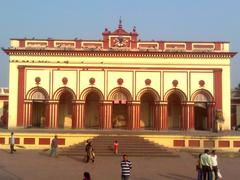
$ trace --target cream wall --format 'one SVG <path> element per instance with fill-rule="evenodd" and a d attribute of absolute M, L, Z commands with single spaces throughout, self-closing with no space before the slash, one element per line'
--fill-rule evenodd
<path fill-rule="evenodd" d="M 26 73 L 26 82 L 25 93 L 35 85 L 35 77 L 38 76 L 41 78 L 40 86 L 45 88 L 48 92 L 50 88 L 50 94 L 63 86 L 62 80 L 63 76 L 68 78 L 68 82 L 66 86 L 72 89 L 78 96 L 85 88 L 89 87 L 89 80 L 92 76 L 96 81 L 94 86 L 101 90 L 103 94 L 109 93 L 113 88 L 118 87 L 117 80 L 118 78 L 122 78 L 124 82 L 122 86 L 129 90 L 131 94 L 135 97 L 134 90 L 135 89 L 136 93 L 146 86 L 144 81 L 148 77 L 152 82 L 150 87 L 154 88 L 160 95 L 162 97 L 169 89 L 173 88 L 172 82 L 175 78 L 179 83 L 177 87 L 183 91 L 189 97 L 193 92 L 199 88 L 198 80 L 204 80 L 205 84 L 204 88 L 211 92 L 214 96 L 214 78 L 212 70 L 196 70 L 201 69 L 222 68 L 222 94 L 223 114 L 225 119 L 224 128 L 229 130 L 230 126 L 230 59 L 223 59 L 173 58 L 123 58 L 109 57 L 105 58 L 91 57 L 70 57 L 26 56 L 10 56 L 10 60 L 9 95 L 9 127 L 16 127 L 17 103 L 18 81 L 18 72 L 17 65 L 37 66 L 47 66 L 51 69 L 45 70 L 42 68 L 35 70 L 27 68 Z M 52 75 L 55 81 L 50 83 Z M 80 84 L 77 88 L 77 79 Z M 134 70 L 130 70 L 133 68 L 141 68 Z M 107 89 L 103 89 L 106 84 Z M 96 67 L 102 68 L 98 70 Z M 132 82 L 136 79 L 136 83 Z M 76 69 L 72 70 L 74 66 Z M 82 70 L 87 68 L 89 70 Z M 52 86 L 48 84 L 53 84 L 53 88 Z M 68 62 L 66 64 L 66 58 Z"/>
<path fill-rule="evenodd" d="M 105 88 L 104 90 L 105 83 L 104 78 L 105 80 L 104 75 L 104 71 L 101 71 L 97 70 L 99 71 L 89 70 L 82 70 L 84 71 L 80 71 L 80 95 L 84 90 L 85 89 L 89 87 L 94 87 L 98 88 L 104 95 L 104 92 Z M 89 81 L 90 78 L 94 78 L 95 80 L 95 81 L 94 85 L 91 85 Z"/>
<path fill-rule="evenodd" d="M 108 86 L 106 87 L 108 87 L 107 91 L 108 93 L 113 89 L 119 86 L 117 82 L 118 79 L 121 78 L 123 79 L 123 84 L 120 86 L 123 87 L 129 90 L 129 91 L 132 95 L 133 97 L 133 71 L 123 71 L 115 70 L 113 71 L 108 71 L 107 74 L 108 74 L 107 77 L 108 77 L 107 82 Z"/>
<path fill-rule="evenodd" d="M 150 87 L 156 90 L 161 97 L 161 91 L 160 93 L 161 86 L 160 88 L 161 82 L 161 72 L 153 72 L 145 71 L 143 72 L 139 71 L 141 72 L 136 72 L 136 79 L 135 83 L 136 89 L 136 94 L 138 94 L 138 92 L 142 89 L 146 87 L 145 83 L 146 78 L 151 80 L 151 84 L 148 86 L 147 87 Z"/>
<path fill-rule="evenodd" d="M 36 86 L 35 78 L 38 77 L 42 78 L 41 79 L 39 86 L 43 88 L 49 93 L 50 88 L 49 83 L 50 76 L 49 78 L 50 70 L 48 69 L 26 69 L 26 87 L 25 94 L 27 94 L 30 89 Z"/>
<path fill-rule="evenodd" d="M 200 87 L 199 82 L 200 80 L 204 80 L 205 84 L 204 86 L 203 89 L 208 90 L 213 96 L 214 92 L 214 76 L 213 72 L 205 71 L 201 71 L 203 72 L 196 71 L 198 72 L 190 72 L 190 97 L 196 90 L 201 89 L 202 89 L 202 87 Z"/>
<path fill-rule="evenodd" d="M 184 95 L 188 95 L 188 72 L 186 71 L 184 72 L 183 70 L 182 72 L 178 71 L 171 71 L 169 72 L 165 71 L 163 72 L 164 84 L 164 94 L 166 94 L 168 90 L 172 89 L 173 87 L 174 89 L 173 83 L 172 85 L 173 80 L 177 80 L 178 82 L 177 88 L 181 90 L 186 94 Z"/>

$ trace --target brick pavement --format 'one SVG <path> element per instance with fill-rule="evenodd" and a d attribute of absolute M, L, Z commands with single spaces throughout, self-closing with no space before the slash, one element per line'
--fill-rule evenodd
<path fill-rule="evenodd" d="M 82 157 L 76 157 L 70 158 L 61 156 L 57 158 L 52 158 L 48 157 L 48 153 L 37 150 L 28 150 L 18 149 L 16 154 L 11 154 L 6 150 L 0 150 L 0 179 L 3 180 L 81 180 L 84 171 L 90 171 L 93 180 L 120 180 L 120 165 L 121 157 L 97 157 L 94 164 L 91 163 L 87 164 L 82 161 Z M 192 180 L 196 179 L 195 165 L 196 159 L 188 153 L 179 151 L 180 157 L 128 157 L 133 162 L 133 166 L 131 178 L 133 180 Z M 220 158 L 219 161 L 224 179 L 229 180 L 237 180 L 240 158 Z"/>

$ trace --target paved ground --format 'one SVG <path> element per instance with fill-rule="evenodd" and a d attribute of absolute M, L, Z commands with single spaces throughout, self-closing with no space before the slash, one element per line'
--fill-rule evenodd
<path fill-rule="evenodd" d="M 64 157 L 52 158 L 48 157 L 48 153 L 46 152 L 34 150 L 27 150 L 19 149 L 15 154 L 11 154 L 6 150 L 0 150 L 0 180 L 81 180 L 84 171 L 90 171 L 93 180 L 120 180 L 120 157 L 97 157 L 96 162 L 87 164 L 82 161 L 82 158 L 76 158 Z M 195 180 L 196 178 L 195 165 L 196 159 L 188 153 L 179 151 L 180 157 L 174 158 L 150 158 L 128 157 L 133 162 L 133 166 L 131 178 L 133 180 Z M 240 158 L 219 158 L 219 162 L 222 173 L 225 180 L 237 180 L 239 176 L 238 169 L 239 171 Z"/>

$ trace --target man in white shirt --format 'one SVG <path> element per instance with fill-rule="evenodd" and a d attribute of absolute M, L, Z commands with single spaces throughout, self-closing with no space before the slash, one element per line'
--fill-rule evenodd
<path fill-rule="evenodd" d="M 209 150 L 207 149 L 203 151 L 205 152 L 201 155 L 200 160 L 201 165 L 203 174 L 203 179 L 206 180 L 212 180 L 212 163 L 211 158 L 209 154 Z"/>
<path fill-rule="evenodd" d="M 214 173 L 215 179 L 216 180 L 218 179 L 218 167 L 217 156 L 215 152 L 215 150 L 212 150 L 211 156 L 212 168 Z"/>

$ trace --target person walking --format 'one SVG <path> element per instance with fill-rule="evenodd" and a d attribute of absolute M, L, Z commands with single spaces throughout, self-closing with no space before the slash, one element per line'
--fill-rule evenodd
<path fill-rule="evenodd" d="M 200 160 L 202 168 L 203 178 L 203 180 L 212 180 L 212 163 L 211 158 L 209 154 L 209 150 L 207 149 L 205 149 L 203 154 L 201 155 Z"/>
<path fill-rule="evenodd" d="M 83 176 L 84 176 L 83 180 L 91 180 L 91 177 L 89 172 L 84 172 Z"/>
<path fill-rule="evenodd" d="M 12 155 L 14 151 L 15 152 L 16 151 L 14 147 L 15 143 L 15 139 L 14 134 L 15 133 L 11 132 L 10 143 L 10 152 Z"/>
<path fill-rule="evenodd" d="M 201 160 L 200 160 L 202 153 L 200 153 L 198 157 L 197 163 L 196 166 L 197 176 L 197 180 L 202 180 L 203 174 L 202 176 L 202 171 Z"/>
<path fill-rule="evenodd" d="M 92 141 L 88 140 L 86 145 L 85 150 L 87 154 L 86 162 L 88 163 L 90 159 L 94 164 L 95 156 L 94 150 L 92 145 Z"/>
<path fill-rule="evenodd" d="M 118 154 L 119 144 L 117 140 L 115 140 L 114 143 L 114 153 L 117 155 Z"/>
<path fill-rule="evenodd" d="M 53 154 L 55 157 L 58 157 L 57 153 L 58 147 L 58 142 L 57 135 L 54 135 L 56 136 L 52 139 L 51 144 L 51 150 L 50 155 L 52 158 Z"/>
<path fill-rule="evenodd" d="M 215 150 L 212 150 L 211 157 L 212 164 L 212 168 L 214 173 L 214 179 L 217 180 L 218 178 L 218 165 L 217 156 Z"/>
<path fill-rule="evenodd" d="M 129 180 L 130 176 L 130 174 L 132 167 L 132 162 L 128 160 L 127 156 L 125 153 L 123 156 L 123 160 L 121 162 L 121 179 L 124 180 Z"/>

